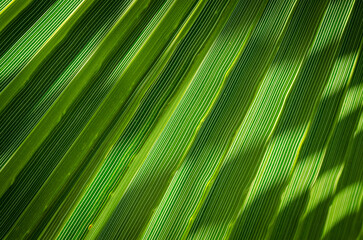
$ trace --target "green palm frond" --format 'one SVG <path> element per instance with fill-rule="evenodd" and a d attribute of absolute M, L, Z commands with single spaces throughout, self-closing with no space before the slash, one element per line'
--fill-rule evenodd
<path fill-rule="evenodd" d="M 363 239 L 363 103 L 363 1 L 356 0 L 112 0 L 3 0 L 0 6 L 0 239 Z"/>

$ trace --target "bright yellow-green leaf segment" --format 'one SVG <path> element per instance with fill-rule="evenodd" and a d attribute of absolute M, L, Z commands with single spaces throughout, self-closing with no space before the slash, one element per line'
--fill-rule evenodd
<path fill-rule="evenodd" d="M 257 239 L 322 239 L 363 240 L 363 0 L 40 0 L 1 0 L 0 5 L 0 239 Z"/>

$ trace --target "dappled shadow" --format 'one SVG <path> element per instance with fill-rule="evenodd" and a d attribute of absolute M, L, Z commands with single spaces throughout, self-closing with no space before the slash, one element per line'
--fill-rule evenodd
<path fill-rule="evenodd" d="M 337 174 L 335 169 L 339 169 L 346 162 L 345 154 L 348 147 L 350 137 L 354 134 L 356 124 L 361 113 L 359 108 L 350 110 L 337 124 L 333 131 L 332 139 L 329 143 L 319 173 L 318 181 L 323 176 L 327 175 L 336 176 L 330 174 Z M 299 196 L 292 201 L 281 211 L 277 217 L 277 221 L 279 225 L 274 227 L 272 234 L 272 239 L 282 239 L 292 237 L 296 230 L 297 226 L 296 220 L 300 218 L 306 210 L 307 205 L 310 198 L 314 199 L 316 197 L 310 194 L 310 187 L 301 192 Z M 329 195 L 323 199 L 316 205 L 312 211 L 309 211 L 303 220 L 301 230 L 298 234 L 302 234 L 307 239 L 311 239 L 315 236 L 321 236 L 325 225 L 327 215 L 334 196 Z M 330 125 L 326 123 L 323 129 L 319 129 L 319 131 L 325 132 L 326 137 L 308 135 L 307 139 L 311 138 L 309 146 L 303 146 L 301 152 L 297 165 L 304 165 L 309 156 L 322 151 L 320 141 L 324 142 L 327 141 L 328 134 L 331 130 L 333 124 L 333 120 Z M 335 105 L 339 102 L 334 103 L 335 99 L 340 99 L 344 96 L 345 90 L 341 88 L 321 100 L 321 106 L 331 106 L 323 110 L 333 113 L 339 107 Z M 347 91 L 357 86 L 362 80 L 362 72 L 361 67 L 363 58 L 359 57 L 358 64 L 354 73 L 352 81 Z M 351 47 L 359 44 L 352 44 L 347 48 L 352 50 L 347 53 L 346 50 L 341 51 L 338 58 L 351 53 L 355 53 L 356 49 Z M 293 218 L 283 218 L 288 215 Z M 343 98 L 340 102 L 344 101 Z M 312 169 L 310 171 L 316 171 Z"/>
<path fill-rule="evenodd" d="M 318 75 L 317 71 L 312 70 L 308 71 L 307 69 L 315 65 L 319 61 L 323 59 L 333 51 L 336 46 L 337 42 L 325 47 L 317 52 L 312 53 L 305 64 L 305 71 L 304 69 L 299 74 L 295 83 L 292 87 L 291 93 L 289 94 L 281 116 L 286 115 L 286 117 L 279 119 L 279 123 L 274 133 L 276 136 L 285 134 L 287 132 L 293 131 L 302 127 L 309 121 L 313 112 L 316 101 L 309 105 L 305 105 L 312 99 L 318 99 L 327 83 L 329 75 L 332 69 L 332 64 L 327 64 L 328 68 L 323 71 L 319 71 L 319 76 L 312 76 L 313 71 Z M 343 93 L 343 89 L 340 89 L 338 93 L 321 100 L 326 102 L 330 102 Z M 293 109 L 303 109 L 303 111 L 298 111 L 298 114 L 288 117 L 287 112 Z M 317 79 L 314 81 L 308 81 L 304 79 L 310 79 L 311 78 Z M 333 61 L 334 57 L 328 61 Z"/>
<path fill-rule="evenodd" d="M 265 239 L 267 231 L 270 220 L 273 217 L 274 213 L 272 209 L 276 209 L 278 207 L 280 198 L 279 194 L 283 188 L 286 183 L 280 182 L 279 184 L 275 184 L 271 185 L 261 193 L 257 194 L 256 198 L 243 209 L 243 214 L 237 219 L 234 227 L 230 236 L 231 239 Z M 268 211 L 265 206 L 267 204 L 270 206 Z"/>
<path fill-rule="evenodd" d="M 345 156 L 349 145 L 351 136 L 353 136 L 355 129 L 361 113 L 361 109 L 352 109 L 339 121 L 334 129 L 334 132 L 327 148 L 319 173 L 318 182 L 321 177 L 331 175 L 333 178 L 337 174 L 336 169 L 346 166 L 344 172 L 349 165 Z M 310 187 L 303 191 L 300 195 L 286 206 L 279 214 L 277 218 L 279 225 L 275 226 L 272 237 L 276 239 L 282 239 L 293 236 L 291 234 L 295 232 L 297 226 L 294 223 L 294 219 L 282 218 L 288 212 L 290 216 L 299 219 L 306 210 L 309 198 L 315 199 L 314 195 L 309 196 Z M 298 233 L 304 235 L 307 239 L 311 239 L 315 236 L 321 236 L 324 228 L 328 211 L 334 197 L 339 191 L 339 188 L 334 195 L 328 195 L 317 204 L 312 211 L 308 211 L 302 222 L 302 231 Z M 312 142 L 307 150 L 302 149 L 298 164 L 303 164 L 309 156 L 322 150 L 317 147 L 322 145 L 318 142 L 314 143 L 315 138 L 320 141 L 319 137 L 313 137 Z M 360 58 L 355 72 L 353 76 L 352 82 L 349 86 L 348 91 L 358 85 L 362 80 L 362 72 L 361 67 L 363 58 Z M 326 99 L 322 99 L 325 105 L 341 94 L 342 89 L 332 95 L 329 95 Z M 353 175 L 340 189 L 360 180 L 353 177 L 360 178 L 361 174 Z M 328 132 L 332 131 L 327 123 L 325 127 Z M 342 180 L 338 183 L 342 185 Z"/>
<path fill-rule="evenodd" d="M 346 212 L 347 215 L 341 216 L 344 217 L 331 227 L 327 234 L 322 235 L 326 227 L 328 215 L 334 199 L 343 191 L 348 187 L 357 184 L 363 184 L 362 178 L 363 174 L 363 163 L 360 158 L 363 147 L 363 133 L 360 133 L 355 139 L 351 147 L 352 152 L 347 154 L 351 156 L 344 157 L 344 164 L 345 166 L 342 174 L 339 180 L 337 188 L 335 192 L 324 199 L 311 211 L 307 215 L 304 219 L 302 229 L 304 229 L 304 233 L 299 233 L 307 239 L 313 239 L 313 237 L 324 237 L 324 239 L 331 239 L 332 235 L 336 239 L 355 239 L 362 227 L 362 203 L 361 203 L 360 210 L 356 212 Z M 343 205 L 338 208 L 345 209 L 350 205 Z M 357 156 L 353 155 L 361 154 Z M 314 199 L 314 196 L 310 197 Z"/>
<path fill-rule="evenodd" d="M 272 231 L 271 239 L 282 239 L 291 238 L 296 231 L 299 220 L 305 211 L 310 197 L 315 197 L 310 195 L 310 187 L 306 187 L 298 196 L 294 196 L 294 199 L 287 204 L 279 213 L 276 220 L 277 224 Z M 325 157 L 323 161 L 323 165 L 319 173 L 319 177 L 325 174 L 329 174 L 329 171 L 337 166 L 341 166 L 344 156 L 337 156 L 336 149 L 346 149 L 350 140 L 343 140 L 341 141 L 332 141 L 328 146 Z M 310 215 L 315 215 L 319 217 L 314 218 L 307 216 L 305 221 L 309 224 L 313 224 L 313 228 L 323 228 L 325 222 L 323 216 L 326 216 L 330 203 L 331 198 L 329 197 L 318 204 L 314 210 L 314 213 L 310 212 Z M 359 116 L 359 110 L 352 112 L 344 118 L 338 122 L 335 132 L 335 136 L 341 136 L 343 130 L 347 130 L 345 126 L 352 126 L 350 123 L 356 121 Z M 303 164 L 310 155 L 323 150 L 322 147 L 325 145 L 321 145 L 320 149 L 316 148 L 318 144 L 306 151 L 302 151 L 297 164 Z M 354 129 L 354 127 L 347 131 L 345 136 L 352 136 Z M 304 229 L 310 229 L 307 225 Z M 311 230 L 316 234 L 317 230 Z M 286 218 L 287 214 L 291 218 Z M 307 239 L 311 239 L 310 235 Z M 339 162 L 335 159 L 341 160 Z M 312 168 L 311 171 L 315 171 Z"/>
<path fill-rule="evenodd" d="M 259 161 L 256 159 L 261 159 L 261 155 L 264 153 L 265 147 L 262 142 L 257 142 L 252 146 L 247 146 L 243 147 L 238 155 L 228 161 L 222 166 L 212 187 L 191 229 L 188 237 L 193 238 L 194 234 L 198 233 L 199 229 L 204 229 L 209 226 L 212 227 L 218 225 L 226 225 L 235 215 L 235 209 L 240 208 L 251 184 L 251 180 L 256 173 L 259 166 Z M 240 160 L 250 158 L 248 157 L 255 156 L 256 161 L 247 162 Z M 222 238 L 223 235 L 220 236 L 216 235 L 216 237 Z M 245 174 L 240 175 L 242 170 Z M 231 179 L 235 179 L 235 181 L 228 181 Z M 241 169 L 241 171 L 236 171 L 236 169 Z M 219 232 L 216 234 L 223 233 L 224 232 Z"/>
<path fill-rule="evenodd" d="M 261 224 L 265 227 L 268 226 L 269 222 L 247 222 L 247 219 L 251 220 L 255 214 L 259 215 L 259 219 L 265 219 L 274 215 L 273 210 L 270 212 L 263 212 L 258 208 L 263 208 L 264 201 L 269 203 L 274 202 L 273 206 L 278 206 L 279 201 L 273 197 L 275 195 L 278 199 L 278 195 L 272 192 L 284 189 L 284 182 L 280 185 L 271 187 L 274 191 L 267 191 L 266 195 L 271 197 L 262 200 L 259 198 L 264 198 L 261 194 L 251 205 L 251 209 L 244 210 L 244 220 L 239 219 L 239 225 L 237 232 L 240 231 L 241 235 L 233 233 L 244 239 L 247 238 L 258 239 L 262 239 L 263 233 L 259 233 L 259 231 L 263 232 L 268 230 L 259 228 Z M 309 196 L 307 191 L 303 191 L 299 197 L 291 201 L 280 213 L 277 217 L 277 221 L 280 221 L 287 212 L 295 212 L 290 216 L 294 217 L 284 221 L 283 227 L 274 230 L 273 236 L 277 239 L 288 239 L 293 237 L 301 215 L 304 212 Z M 340 89 L 332 94 L 319 100 L 319 104 L 325 106 L 332 106 L 323 110 L 326 112 L 321 114 L 327 114 L 326 111 L 330 112 L 334 115 L 342 98 L 345 92 L 344 85 Z M 285 124 L 280 125 L 284 127 L 277 128 L 276 135 L 280 135 L 304 125 L 310 120 L 311 116 L 303 112 L 298 116 L 296 121 L 291 121 L 291 118 L 284 118 Z M 314 62 L 322 56 L 328 56 L 337 45 L 339 40 L 338 39 L 318 51 L 313 53 L 307 64 L 310 65 L 309 61 Z M 324 144 L 317 144 L 313 142 L 306 151 L 302 151 L 302 154 L 300 158 L 302 162 L 309 156 L 323 150 Z M 307 86 L 306 81 L 299 81 L 294 87 L 299 94 L 304 91 L 309 91 L 318 88 L 319 83 L 313 82 Z M 349 44 L 337 53 L 336 60 L 352 53 L 356 53 L 360 44 Z M 291 108 L 301 109 L 310 98 L 315 97 L 310 94 L 304 94 L 305 98 L 296 102 L 291 101 Z M 319 139 L 324 143 L 327 139 L 336 116 L 331 118 L 331 124 L 327 126 L 327 130 L 323 133 L 326 135 L 324 139 Z M 355 118 L 356 110 L 341 121 L 337 125 L 345 125 L 350 118 Z M 201 226 L 193 227 L 190 234 L 194 232 L 198 232 L 197 228 L 201 228 Z M 211 221 L 206 223 L 212 227 L 218 223 Z M 328 76 L 332 67 L 332 65 L 326 72 L 323 78 Z M 206 215 L 205 210 L 203 206 L 200 215 Z M 197 217 L 196 224 L 200 225 L 199 221 L 200 216 Z M 216 209 L 223 208 L 214 206 L 210 208 Z M 345 40 L 351 36 L 347 35 Z M 215 194 L 213 190 L 213 186 L 211 193 Z M 229 188 L 230 191 L 234 191 L 234 189 Z M 208 196 L 207 201 L 212 197 Z M 215 184 L 219 184 L 217 179 Z M 223 199 L 227 197 L 219 197 Z M 222 215 L 228 213 L 220 213 Z M 348 145 L 348 142 L 343 143 Z M 309 76 L 302 76 L 304 78 Z M 316 95 L 318 98 L 318 91 Z M 335 115 L 340 114 L 336 112 Z M 258 209 L 253 210 L 254 207 Z M 311 109 L 306 111 L 312 111 Z M 273 207 L 269 207 L 271 210 Z"/>
<path fill-rule="evenodd" d="M 318 89 L 325 85 L 327 81 L 323 79 L 328 78 L 333 67 L 333 61 L 341 59 L 351 54 L 355 54 L 359 51 L 360 44 L 359 44 L 363 31 L 360 27 L 356 32 L 356 24 L 360 18 L 359 7 L 355 7 L 353 12 L 350 14 L 353 16 L 346 28 L 342 39 L 334 38 L 326 45 L 319 48 L 310 55 L 300 71 L 302 72 L 296 77 L 301 79 L 300 81 L 297 79 L 295 84 L 292 89 L 289 98 L 293 98 L 295 94 L 298 95 L 304 95 L 304 98 L 299 98 L 299 101 L 290 101 L 287 98 L 286 110 L 290 107 L 298 109 L 303 109 L 305 104 L 312 98 L 322 93 L 318 91 L 314 91 L 314 89 Z M 304 125 L 308 120 L 309 122 L 310 115 L 303 111 L 301 111 L 301 115 L 295 116 L 293 119 L 289 118 L 282 119 L 285 123 L 279 125 L 284 127 L 282 128 L 277 127 L 275 134 L 280 135 L 283 133 L 296 129 Z M 326 99 L 321 100 L 327 102 L 333 101 L 333 99 L 344 93 L 344 87 L 338 90 L 340 91 L 334 93 Z M 324 65 L 330 67 L 317 70 L 315 65 L 320 61 L 325 61 Z M 302 79 L 308 79 L 313 77 L 317 81 L 311 81 L 308 85 L 306 80 Z M 331 56 L 336 47 L 338 49 L 335 57 L 333 59 Z M 313 106 L 311 106 L 305 111 L 313 111 Z M 305 72 L 304 68 L 310 68 L 311 70 Z M 306 92 L 310 92 L 313 94 L 306 94 Z M 353 34 L 349 31 L 355 31 Z M 341 41 L 342 42 L 341 46 L 339 46 Z"/>
<path fill-rule="evenodd" d="M 279 211 L 276 221 L 280 224 L 277 226 L 272 226 L 273 228 L 270 237 L 272 239 L 292 239 L 295 233 L 298 226 L 301 215 L 303 214 L 309 199 L 309 191 L 305 191 L 296 198 L 289 202 L 287 206 Z M 291 217 L 286 218 L 287 214 Z"/>
<path fill-rule="evenodd" d="M 363 153 L 363 130 L 357 134 L 356 134 L 350 147 L 346 157 L 347 158 L 345 166 L 337 186 L 334 200 L 338 201 L 341 199 L 343 202 L 348 196 L 352 199 L 354 195 L 354 204 L 359 207 L 355 209 L 346 205 L 340 206 L 339 202 L 336 204 L 339 210 L 345 209 L 345 214 L 341 220 L 334 215 L 334 219 L 340 220 L 332 225 L 330 221 L 328 227 L 324 230 L 329 232 L 323 234 L 324 239 L 331 239 L 330 237 L 334 236 L 334 239 L 356 239 L 362 227 L 363 221 L 363 198 L 362 200 L 363 192 L 363 163 L 362 159 Z M 359 188 L 354 188 L 355 185 Z"/>
<path fill-rule="evenodd" d="M 333 136 L 333 140 L 329 145 L 320 171 L 318 176 L 330 175 L 330 172 L 342 165 L 345 160 L 345 153 L 349 143 L 349 138 L 353 135 L 356 124 L 360 114 L 360 109 L 353 109 L 343 119 L 338 122 Z M 291 238 L 294 234 L 298 225 L 298 221 L 305 211 L 310 198 L 314 198 L 314 195 L 309 196 L 310 188 L 304 189 L 297 198 L 293 199 L 279 214 L 277 217 L 278 226 L 274 226 L 272 234 L 272 239 L 280 239 Z M 321 236 L 325 225 L 327 215 L 332 201 L 336 193 L 332 196 L 328 196 L 319 202 L 317 206 L 310 212 L 304 218 L 300 233 L 308 239 L 312 239 L 317 236 Z M 327 141 L 335 118 L 333 118 L 330 125 L 326 124 L 318 129 L 322 134 L 315 136 L 308 134 L 307 138 L 311 142 L 308 147 L 303 145 L 297 165 L 304 165 L 309 156 L 322 151 L 323 143 Z M 359 28 L 359 31 L 353 34 L 347 34 L 342 38 L 343 46 L 337 56 L 337 60 L 351 54 L 356 54 L 358 50 L 361 37 L 362 28 Z M 344 85 L 341 88 L 321 100 L 320 105 L 325 107 L 319 115 L 328 114 L 332 115 L 339 107 L 339 102 L 342 102 L 345 92 Z M 357 6 L 352 14 L 354 16 L 347 28 L 350 32 L 354 28 L 355 20 L 359 19 L 358 8 Z M 361 81 L 359 75 L 356 71 L 348 90 L 354 87 Z M 341 139 L 334 140 L 334 135 Z M 336 112 L 336 119 L 340 113 Z M 285 217 L 290 215 L 290 219 Z M 312 133 L 313 129 L 308 133 Z M 360 58 L 360 65 L 362 61 Z M 315 171 L 313 168 L 311 171 Z"/>
<path fill-rule="evenodd" d="M 164 172 L 162 174 L 155 171 L 150 171 L 150 173 L 146 176 L 148 181 L 141 185 L 142 179 L 141 175 L 136 175 L 133 180 L 133 183 L 128 186 L 114 211 L 112 213 L 100 234 L 99 238 L 104 239 L 136 239 L 151 217 L 153 213 L 148 206 L 155 207 L 160 200 L 160 197 L 155 198 L 154 196 L 161 196 L 168 184 L 167 182 L 163 181 L 164 178 L 168 178 L 172 172 L 169 172 L 169 175 Z"/>
<path fill-rule="evenodd" d="M 199 234 L 199 230 L 206 228 L 206 225 L 210 225 L 211 228 L 216 225 L 221 225 L 226 222 L 230 222 L 236 213 L 236 209 L 240 208 L 257 171 L 260 166 L 265 148 L 263 139 L 258 139 L 255 146 L 243 146 L 238 155 L 229 160 L 227 164 L 223 165 L 217 178 L 197 218 L 194 223 L 189 235 L 191 238 L 195 234 Z M 273 63 L 278 64 L 285 62 L 296 61 L 295 56 L 286 51 L 292 51 L 290 44 L 292 40 L 295 42 L 299 41 L 303 46 L 307 47 L 312 38 L 311 36 L 305 39 L 304 43 L 301 43 L 301 39 L 296 37 L 296 34 L 299 35 L 307 29 L 299 28 L 297 34 L 295 28 L 290 27 L 290 31 L 294 30 L 295 34 L 292 34 L 288 35 L 280 48 L 278 53 L 275 58 Z M 266 39 L 254 39 L 255 48 L 265 49 Z M 300 17 L 304 17 L 307 22 L 308 19 L 301 10 L 299 17 L 294 18 L 292 25 L 297 24 L 298 21 L 302 21 Z M 321 51 L 329 51 L 330 46 L 323 50 Z M 270 44 L 269 48 L 275 43 L 267 42 L 267 44 Z M 293 129 L 297 125 L 288 125 Z M 224 234 L 220 230 L 217 234 Z M 240 168 L 240 172 L 235 170 Z M 247 77 L 244 73 L 243 77 Z M 251 156 L 255 156 L 252 160 Z M 218 216 L 213 212 L 218 213 Z M 236 181 L 229 181 L 233 179 Z M 306 123 L 306 121 L 300 124 Z"/>
<path fill-rule="evenodd" d="M 257 171 L 260 162 L 252 162 L 247 167 L 246 162 L 239 160 L 252 156 L 256 156 L 260 160 L 265 148 L 263 143 L 258 142 L 253 146 L 242 150 L 239 155 L 232 159 L 222 167 L 215 183 L 212 187 L 211 191 L 206 200 L 212 207 L 206 208 L 204 204 L 195 222 L 197 226 L 204 218 L 208 218 L 208 224 L 223 224 L 229 220 L 234 213 L 232 210 L 237 206 L 243 205 L 243 199 L 251 183 L 246 180 L 253 179 Z M 122 227 L 130 224 L 130 219 L 134 221 L 135 225 L 133 232 L 140 232 L 153 213 L 151 210 L 145 213 L 142 203 L 146 202 L 154 207 L 159 200 L 150 196 L 161 192 L 166 187 L 159 184 L 163 179 L 156 174 L 152 174 L 148 179 L 147 184 L 140 186 L 137 182 L 128 189 L 116 209 L 111 218 L 118 221 L 108 223 L 103 234 L 114 234 L 118 236 L 130 237 L 131 232 L 123 231 Z M 264 211 L 266 202 L 273 202 L 271 209 L 276 209 L 279 204 L 279 195 L 286 183 L 279 183 L 279 184 L 271 186 L 264 192 L 257 196 L 255 200 L 244 209 L 244 217 L 238 220 L 238 227 L 233 234 L 234 237 L 241 236 L 252 239 L 258 239 L 262 238 L 267 229 L 260 230 L 259 226 L 268 226 L 268 221 L 274 215 L 274 211 Z M 40 164 L 49 164 L 37 155 L 36 160 L 32 160 L 21 173 L 17 181 L 0 200 L 0 212 L 8 211 L 9 205 L 16 195 L 16 191 L 21 190 L 23 186 L 19 183 L 30 182 L 27 178 L 30 173 L 35 173 L 37 168 L 44 169 L 48 169 L 46 174 L 42 174 L 42 178 L 38 178 L 37 181 L 31 181 L 32 186 L 28 188 L 28 193 L 21 199 L 16 207 L 17 212 L 4 219 L 7 227 L 11 227 L 12 224 L 27 205 L 56 164 L 56 162 L 50 163 L 54 166 L 48 167 Z M 299 211 L 298 215 L 294 215 L 295 219 L 289 219 L 290 223 L 286 236 L 292 236 L 297 226 L 297 222 L 298 216 L 302 214 L 309 196 L 306 191 L 298 198 L 293 201 L 282 211 L 282 215 L 293 210 Z M 40 80 L 40 82 L 32 81 L 25 89 L 35 89 L 34 93 L 29 93 L 24 90 L 20 93 L 18 97 L 23 100 L 33 96 L 39 93 L 44 94 L 51 84 L 46 85 L 43 79 L 57 77 L 59 73 L 55 71 L 47 74 L 39 73 L 35 79 Z M 82 165 L 72 181 L 67 186 L 62 195 L 49 211 L 45 217 L 46 221 L 50 219 L 53 213 L 58 207 L 75 180 L 82 171 L 84 166 Z M 306 124 L 309 118 L 301 118 L 297 117 L 300 121 L 288 123 L 286 128 L 278 128 L 277 134 L 283 134 L 290 129 L 294 129 L 298 126 Z M 12 119 L 15 124 L 20 126 L 25 124 L 27 118 L 32 117 L 27 113 L 21 114 L 18 120 L 15 115 Z M 357 216 L 347 216 L 347 220 L 343 220 L 332 229 L 327 236 L 329 236 L 342 226 L 348 226 L 345 222 L 352 218 L 357 219 Z M 321 150 L 318 145 L 314 145 L 302 155 L 302 159 L 312 154 Z M 341 90 L 321 100 L 325 104 L 342 95 L 342 91 Z M 74 115 L 70 115 L 62 124 L 62 127 L 72 124 Z M 36 230 L 33 236 L 37 237 L 46 222 L 45 220 Z M 23 110 L 15 107 L 23 102 L 15 101 L 10 104 L 18 112 Z M 133 203 L 133 209 L 126 209 L 127 203 L 136 199 L 139 201 Z M 247 174 L 243 176 L 239 176 L 239 171 L 230 171 L 233 169 L 243 169 Z M 323 172 L 335 166 L 335 162 L 332 166 L 328 164 L 322 168 Z M 348 119 L 342 119 L 349 122 L 351 117 L 357 117 L 356 112 L 349 114 Z M 34 106 L 32 102 L 25 102 L 23 106 L 32 108 Z M 60 139 L 64 138 L 56 133 L 51 142 Z M 54 65 L 58 61 L 56 57 L 51 57 L 49 61 Z M 224 192 L 223 186 L 232 190 L 233 194 Z M 116 231 L 104 232 L 118 226 L 123 226 Z M 346 181 L 349 184 L 360 180 L 353 178 Z M 131 195 L 135 192 L 141 194 L 143 199 Z M 73 132 L 72 139 L 68 143 L 71 144 L 78 132 Z M 329 204 L 330 200 L 328 199 L 322 202 L 322 209 L 324 205 Z M 66 55 L 60 57 L 60 61 L 66 61 Z M 217 204 L 222 198 L 225 205 L 221 205 Z M 56 131 L 65 133 L 60 126 Z M 55 150 L 44 147 L 41 151 Z M 90 92 L 95 91 L 94 85 L 91 85 Z M 9 114 L 12 109 L 9 106 L 6 110 Z M 213 211 L 217 212 L 222 211 L 220 215 L 213 214 Z M 63 71 L 62 67 L 58 65 L 57 70 Z M 76 113 L 79 109 L 75 107 L 76 110 L 72 111 L 72 114 Z M 260 218 L 254 218 L 255 215 L 259 216 L 267 216 Z M 5 133 L 9 134 L 11 130 L 4 130 Z M 57 53 L 61 54 L 62 49 L 58 49 Z M 10 137 L 7 142 L 15 141 Z M 233 188 L 236 184 L 243 187 Z M 331 51 L 330 47 L 322 51 Z M 227 179 L 236 179 L 235 183 Z M 125 212 L 128 212 L 123 217 L 119 217 Z M 154 189 L 155 185 L 158 185 L 159 189 Z M 265 219 L 262 223 L 257 219 Z M 345 121 L 337 124 L 347 124 Z M 0 237 L 4 235 L 1 229 Z M 59 160 L 63 154 L 59 154 Z M 79 103 L 85 105 L 84 101 Z M 192 228 L 191 233 L 196 229 Z M 20 129 L 18 132 L 25 131 Z M 1 119 L 0 123 L 5 121 Z M 45 70 L 46 66 L 41 69 Z M 301 88 L 306 86 L 298 86 Z"/>
<path fill-rule="evenodd" d="M 357 239 L 357 237 L 362 228 L 362 219 L 363 213 L 361 210 L 359 213 L 351 214 L 346 216 L 335 225 L 334 226 L 328 233 L 324 235 L 323 240 L 328 240 L 332 239 L 337 240 L 353 240 Z M 359 221 L 355 221 L 358 219 L 359 217 Z M 349 229 L 348 231 L 346 230 Z"/>

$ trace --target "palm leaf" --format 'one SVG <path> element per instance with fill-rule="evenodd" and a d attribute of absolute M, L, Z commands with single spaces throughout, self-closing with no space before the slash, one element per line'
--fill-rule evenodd
<path fill-rule="evenodd" d="M 62 0 L 30 1 L 15 0 L 0 2 L 0 238 L 9 239 L 224 239 L 361 239 L 363 231 L 363 173 L 362 158 L 363 58 L 361 53 L 363 41 L 363 2 L 358 0 L 257 0 L 190 0 L 106 0 Z"/>

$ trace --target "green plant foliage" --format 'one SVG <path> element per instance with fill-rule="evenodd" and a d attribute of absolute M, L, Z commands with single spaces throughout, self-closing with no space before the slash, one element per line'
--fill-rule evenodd
<path fill-rule="evenodd" d="M 363 239 L 363 0 L 71 0 L 2 0 L 0 4 L 0 239 L 298 239 Z"/>

